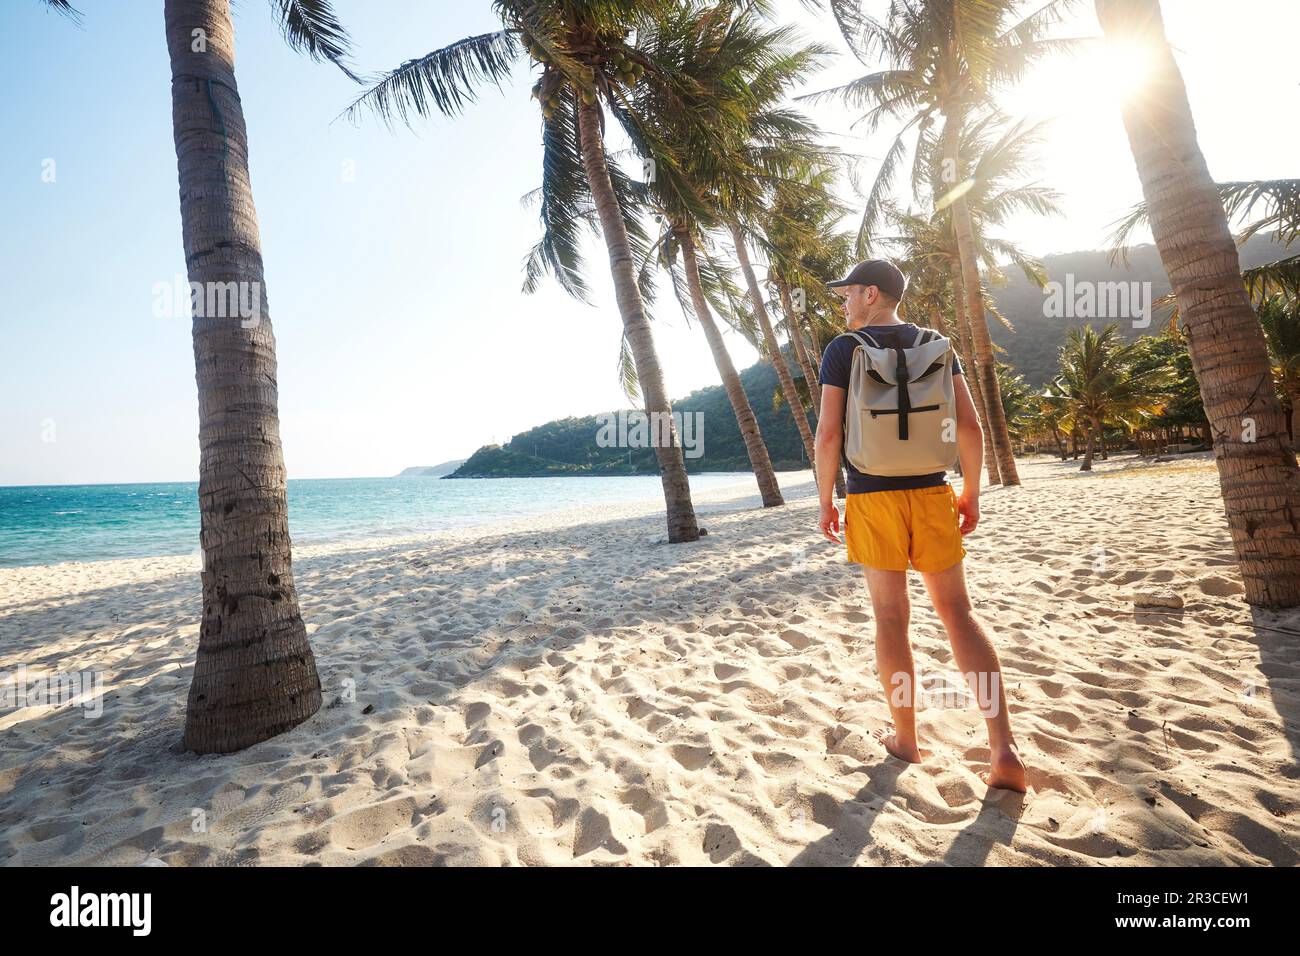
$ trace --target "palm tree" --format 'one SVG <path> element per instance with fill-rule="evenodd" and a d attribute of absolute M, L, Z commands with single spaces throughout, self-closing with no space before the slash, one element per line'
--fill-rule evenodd
<path fill-rule="evenodd" d="M 665 237 L 663 245 L 668 266 L 672 269 L 672 247 L 680 250 L 685 281 L 689 295 L 690 309 L 701 325 L 737 421 L 760 492 L 764 507 L 780 506 L 784 503 L 772 464 L 755 415 L 720 331 L 712 316 L 701 278 L 696 248 L 697 237 L 689 221 L 683 218 L 673 222 L 670 235 Z"/>
<path fill-rule="evenodd" d="M 833 317 L 833 327 L 824 330 L 829 338 L 844 330 L 838 298 L 825 283 L 844 274 L 852 263 L 848 237 L 836 229 L 847 210 L 834 195 L 835 166 L 809 158 L 799 175 L 776 182 L 758 218 L 760 244 L 768 260 L 767 284 L 775 293 L 775 306 L 783 317 L 782 325 L 808 384 L 815 413 L 821 406 L 819 379 L 820 351 L 816 326 L 816 316 Z"/>
<path fill-rule="evenodd" d="M 781 392 L 794 417 L 810 462 L 815 450 L 803 403 L 783 356 L 742 236 L 742 221 L 752 221 L 773 186 L 796 175 L 814 158 L 828 153 L 816 144 L 814 130 L 805 118 L 781 106 L 789 92 L 829 49 L 799 42 L 793 28 L 760 29 L 759 10 L 753 5 L 681 2 L 660 20 L 665 28 L 657 36 L 646 30 L 644 49 L 676 82 L 656 88 L 644 85 L 627 111 L 629 132 L 641 153 L 682 176 L 665 176 L 655 191 L 668 193 L 677 205 L 703 199 L 710 213 L 695 216 L 695 224 L 720 225 L 729 230 L 750 300 L 751 317 L 761 333 L 762 348 L 777 372 Z"/>
<path fill-rule="evenodd" d="M 1056 191 L 1037 182 L 1024 180 L 1031 167 L 1031 152 L 1041 139 L 1043 124 L 1005 123 L 994 114 L 969 122 L 961 134 L 961 154 L 978 157 L 964 194 L 982 270 L 992 285 L 1006 282 L 1001 259 L 1020 269 L 1030 282 L 1043 287 L 1047 278 L 1043 265 L 1013 242 L 993 235 L 992 228 L 1004 225 L 1016 213 L 1029 212 L 1042 215 L 1060 215 Z M 901 212 L 892 200 L 879 201 L 879 217 L 894 233 L 872 240 L 890 247 L 919 281 L 918 289 L 909 283 L 909 298 L 915 302 L 914 291 L 929 299 L 925 309 L 944 305 L 949 297 L 945 288 L 951 282 L 955 331 L 975 403 L 983 425 L 984 455 L 990 485 L 1001 483 L 999 459 L 995 452 L 993 414 L 986 406 L 983 377 L 978 371 L 977 350 L 964 287 L 960 252 L 950 208 L 938 210 L 930 217 Z M 927 170 L 917 181 L 930 180 L 934 194 L 942 197 L 944 158 L 940 143 L 930 134 L 921 134 L 917 143 L 917 168 Z M 982 284 L 981 291 L 985 311 L 1010 328 Z M 1001 379 L 1000 364 L 995 360 L 995 378 Z"/>
<path fill-rule="evenodd" d="M 1162 389 L 1169 383 L 1170 373 L 1164 368 L 1138 368 L 1134 363 L 1136 343 L 1123 343 L 1117 323 L 1110 323 L 1099 332 L 1090 325 L 1068 328 L 1065 342 L 1060 351 L 1060 374 L 1049 391 L 1065 414 L 1066 425 L 1075 425 L 1086 435 L 1087 445 L 1081 471 L 1092 471 L 1095 448 L 1107 424 L 1115 424 L 1131 431 L 1147 418 L 1158 413 L 1163 405 Z"/>
<path fill-rule="evenodd" d="M 734 248 L 749 296 L 752 313 L 758 324 L 762 336 L 763 352 L 776 371 L 782 394 L 796 424 L 810 467 L 815 463 L 815 444 L 802 398 L 796 387 L 767 310 L 757 277 L 749 257 L 744 234 L 738 220 L 734 219 L 728 223 Z"/>
<path fill-rule="evenodd" d="M 944 192 L 936 198 L 936 208 L 950 209 L 960 264 L 960 288 L 971 329 L 973 357 L 989 423 L 1002 484 L 1020 484 L 1012 447 L 1001 405 L 987 398 L 999 395 L 992 343 L 987 326 L 986 303 L 978 267 L 980 255 L 966 193 L 972 182 L 971 166 L 959 147 L 962 131 L 972 117 L 981 112 L 996 112 L 995 93 L 1018 79 L 1033 62 L 1054 50 L 1068 48 L 1073 41 L 1044 39 L 1045 30 L 1058 21 L 1064 2 L 1050 0 L 1029 16 L 1015 21 L 1020 4 L 1013 0 L 894 0 L 883 22 L 865 14 L 858 3 L 831 1 L 831 8 L 853 55 L 874 71 L 841 87 L 814 96 L 835 96 L 851 107 L 868 108 L 863 120 L 871 134 L 885 118 L 903 122 L 884 157 L 867 203 L 859 234 L 861 247 L 867 247 L 913 130 L 924 138 L 939 118 L 943 121 L 938 140 L 942 152 Z M 913 187 L 919 184 L 923 155 L 918 149 L 913 169 Z M 877 58 L 884 58 L 884 68 L 877 68 Z"/>
<path fill-rule="evenodd" d="M 669 153 L 680 176 L 657 178 L 648 188 L 670 230 L 660 245 L 670 266 L 680 251 L 690 310 L 701 322 L 740 426 L 766 505 L 783 504 L 755 416 L 712 317 L 703 284 L 698 251 L 704 249 L 713 288 L 723 292 L 721 314 L 737 314 L 731 324 L 750 334 L 750 324 L 732 305 L 736 293 L 709 253 L 706 231 L 715 228 L 737 209 L 757 205 L 763 180 L 786 173 L 791 162 L 801 162 L 811 129 L 803 118 L 780 107 L 786 90 L 808 70 L 820 49 L 794 46 L 794 34 L 787 28 L 768 30 L 751 7 L 732 15 L 725 5 L 681 3 L 641 33 L 641 45 L 652 59 L 675 78 L 673 91 L 647 84 L 639 88 L 632 105 L 634 144 L 658 164 Z"/>
<path fill-rule="evenodd" d="M 467 38 L 407 62 L 385 74 L 349 107 L 349 116 L 369 109 L 388 121 L 458 114 L 484 84 L 501 85 L 525 51 L 542 72 L 534 88 L 544 118 L 541 214 L 545 234 L 531 261 L 527 287 L 535 283 L 538 269 L 550 269 L 569 292 L 583 292 L 576 235 L 581 227 L 598 225 L 606 245 L 624 337 L 647 414 L 655 425 L 655 448 L 665 499 L 669 542 L 692 542 L 700 537 L 680 441 L 674 424 L 638 274 L 636 210 L 629 207 L 626 179 L 608 157 L 603 136 L 606 111 L 627 128 L 636 124 L 631 98 L 636 87 L 643 83 L 676 92 L 675 78 L 636 45 L 637 30 L 671 7 L 670 0 L 606 0 L 600 3 L 574 3 L 567 0 L 496 0 L 492 7 L 504 26 L 502 30 Z M 671 156 L 663 156 L 655 176 L 677 177 Z"/>
<path fill-rule="evenodd" d="M 234 752 L 283 732 L 312 716 L 321 707 L 321 685 L 295 591 L 287 517 L 286 473 L 279 433 L 275 341 L 268 313 L 258 226 L 249 179 L 247 131 L 234 71 L 233 27 L 227 0 L 164 0 L 163 11 L 169 57 L 184 250 L 190 282 L 208 291 L 237 289 L 240 299 L 255 305 L 251 314 L 195 310 L 193 338 L 199 406 L 200 480 L 203 614 L 184 727 L 184 745 L 200 753 Z M 317 59 L 332 61 L 346 72 L 347 39 L 327 0 L 278 0 L 273 5 L 289 45 Z M 45 0 L 53 8 L 77 17 L 68 0 Z"/>
<path fill-rule="evenodd" d="M 1288 607 L 1300 604 L 1300 473 L 1286 433 L 1281 405 L 1273 385 L 1266 340 L 1241 280 L 1239 259 L 1217 189 L 1200 151 L 1182 77 L 1168 44 L 1157 0 L 1096 0 L 1096 13 L 1107 39 L 1134 44 L 1148 52 L 1153 63 L 1144 89 L 1124 102 L 1122 114 L 1150 218 L 1154 240 L 1177 299 L 1190 353 L 1211 427 L 1225 508 L 1249 603 L 1263 606 Z"/>
<path fill-rule="evenodd" d="M 1257 312 L 1272 360 L 1274 381 L 1279 394 L 1285 400 L 1288 437 L 1294 446 L 1294 416 L 1300 408 L 1300 302 L 1289 300 L 1285 295 L 1277 293 L 1260 302 Z"/>

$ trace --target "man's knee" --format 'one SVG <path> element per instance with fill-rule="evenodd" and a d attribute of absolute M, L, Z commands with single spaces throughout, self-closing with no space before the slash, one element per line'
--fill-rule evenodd
<path fill-rule="evenodd" d="M 910 608 L 907 603 L 887 602 L 882 602 L 873 606 L 873 611 L 877 632 L 880 636 L 893 637 L 905 637 L 909 626 L 910 618 Z"/>

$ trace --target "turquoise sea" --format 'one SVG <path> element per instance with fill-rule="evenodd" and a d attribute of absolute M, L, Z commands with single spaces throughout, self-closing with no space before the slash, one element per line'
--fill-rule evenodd
<path fill-rule="evenodd" d="M 645 476 L 443 480 L 432 478 L 291 479 L 288 483 L 290 530 L 295 544 L 344 539 L 403 535 L 459 527 L 496 524 L 513 518 L 592 505 L 640 501 L 663 501 L 658 475 Z M 193 553 L 198 547 L 197 482 L 179 483 L 0 487 L 0 566 L 26 565 Z M 694 492 L 754 479 L 751 473 L 710 473 L 690 476 Z"/>

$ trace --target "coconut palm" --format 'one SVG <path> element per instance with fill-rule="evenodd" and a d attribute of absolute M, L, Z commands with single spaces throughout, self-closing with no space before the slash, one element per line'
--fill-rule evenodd
<path fill-rule="evenodd" d="M 959 147 L 962 131 L 973 116 L 996 110 L 995 94 L 1021 77 L 1030 64 L 1053 51 L 1067 48 L 1075 41 L 1044 38 L 1068 3 L 1050 0 L 1025 19 L 1016 20 L 1021 5 L 1015 0 L 894 0 L 883 21 L 867 15 L 861 3 L 833 0 L 830 4 L 844 37 L 854 55 L 874 72 L 815 97 L 837 97 L 848 106 L 868 110 L 861 119 L 870 135 L 888 118 L 903 124 L 885 154 L 868 199 L 859 234 L 864 249 L 878 223 L 911 135 L 928 136 L 937 120 L 943 121 L 937 138 L 942 151 L 944 191 L 935 206 L 950 209 L 960 262 L 961 288 L 972 333 L 973 358 L 983 397 L 999 395 L 993 352 L 978 264 L 980 256 L 966 195 L 972 180 L 971 163 Z M 985 401 L 1000 478 L 1005 485 L 1020 484 L 1001 403 Z M 924 165 L 920 150 L 913 165 L 913 187 L 919 184 Z"/>
<path fill-rule="evenodd" d="M 1047 279 L 1043 264 L 1013 242 L 992 234 L 1015 214 L 1059 215 L 1056 191 L 1035 181 L 1027 181 L 1033 149 L 1041 139 L 1043 124 L 1004 123 L 995 114 L 971 121 L 962 132 L 961 152 L 978 158 L 964 196 L 983 273 L 991 285 L 1005 282 L 1003 261 L 1020 269 L 1030 281 L 1042 287 Z M 952 324 L 983 428 L 986 467 L 990 484 L 1001 484 L 999 458 L 995 453 L 993 417 L 985 405 L 983 376 L 978 373 L 977 350 L 962 279 L 960 251 L 950 209 L 939 210 L 929 217 L 901 211 L 893 200 L 880 200 L 880 223 L 890 234 L 874 236 L 872 243 L 889 247 L 916 279 L 910 281 L 908 297 L 923 313 L 951 300 L 955 320 Z M 917 141 L 919 180 L 933 183 L 932 192 L 942 196 L 943 150 L 934 135 L 922 134 Z M 981 288 L 985 310 L 1010 328 L 1010 323 L 998 312 L 986 288 Z M 962 294 L 948 294 L 949 279 L 951 290 L 962 290 Z"/>
<path fill-rule="evenodd" d="M 797 389 L 768 312 L 765 300 L 748 252 L 746 237 L 738 219 L 733 219 L 728 223 L 733 248 L 740 267 L 753 316 L 761 333 L 761 352 L 773 366 L 777 374 L 781 394 L 794 419 L 810 465 L 815 462 L 814 440 L 802 397 Z"/>
<path fill-rule="evenodd" d="M 820 340 L 832 338 L 844 329 L 840 300 L 825 283 L 844 274 L 851 264 L 852 251 L 848 236 L 837 229 L 848 209 L 834 196 L 836 169 L 831 163 L 809 160 L 797 176 L 777 181 L 757 219 L 759 246 L 768 260 L 767 285 L 775 294 L 774 307 L 783 320 L 778 325 L 786 334 L 806 379 L 815 412 L 821 405 L 818 370 L 820 363 Z M 824 326 L 819 337 L 817 325 Z"/>
<path fill-rule="evenodd" d="M 1211 430 L 1225 508 L 1249 603 L 1264 606 L 1300 605 L 1300 503 L 1300 473 L 1285 430 L 1281 404 L 1271 381 L 1271 367 L 1265 337 L 1241 280 L 1239 260 L 1219 194 L 1200 151 L 1182 77 L 1167 42 L 1158 0 L 1096 0 L 1096 14 L 1107 38 L 1143 48 L 1152 63 L 1144 88 L 1125 99 L 1122 115 L 1150 218 L 1154 240 L 1175 293 Z"/>
<path fill-rule="evenodd" d="M 438 113 L 454 116 L 474 100 L 480 86 L 504 84 L 514 63 L 526 56 L 542 72 L 534 88 L 544 120 L 541 214 L 545 235 L 528 275 L 529 284 L 535 282 L 537 269 L 550 269 L 569 292 L 582 292 L 581 262 L 575 237 L 581 226 L 598 226 L 606 245 L 627 353 L 631 358 L 646 414 L 657 424 L 655 450 L 665 497 L 669 542 L 693 541 L 700 537 L 679 437 L 672 416 L 638 274 L 635 230 L 628 228 L 636 213 L 620 200 L 622 176 L 608 157 L 603 133 L 607 113 L 628 129 L 636 124 L 631 95 L 638 83 L 660 86 L 671 96 L 677 80 L 637 46 L 637 28 L 652 26 L 653 18 L 671 8 L 670 0 L 603 0 L 599 3 L 576 3 L 565 0 L 495 0 L 492 7 L 503 29 L 470 37 L 404 63 L 383 75 L 349 107 L 349 116 L 372 110 L 387 121 L 409 122 Z M 655 177 L 678 177 L 671 155 L 663 155 Z"/>
<path fill-rule="evenodd" d="M 791 29 L 767 29 L 752 6 L 732 14 L 725 4 L 684 3 L 658 17 L 639 37 L 641 47 L 664 70 L 676 78 L 672 88 L 645 84 L 635 93 L 629 110 L 634 144 L 658 165 L 668 154 L 678 175 L 654 179 L 648 188 L 670 229 L 660 246 L 669 264 L 680 251 L 685 284 L 692 311 L 702 324 L 737 418 L 766 504 L 783 503 L 756 420 L 712 317 L 702 281 L 697 250 L 708 247 L 705 231 L 760 203 L 762 182 L 785 173 L 792 162 L 802 162 L 802 148 L 812 134 L 804 119 L 780 107 L 785 92 L 810 68 L 820 49 L 796 45 Z M 730 286 L 723 278 L 715 286 Z"/>
<path fill-rule="evenodd" d="M 1163 389 L 1170 381 L 1170 373 L 1164 368 L 1139 368 L 1135 363 L 1136 343 L 1124 343 L 1116 323 L 1110 323 L 1099 332 L 1090 325 L 1068 328 L 1065 342 L 1060 351 L 1060 372 L 1051 389 L 1065 413 L 1066 424 L 1076 426 L 1086 436 L 1087 444 L 1081 471 L 1091 471 L 1097 442 L 1101 440 L 1104 427 L 1110 423 L 1131 431 L 1163 408 Z"/>
<path fill-rule="evenodd" d="M 199 413 L 199 484 L 203 614 L 184 730 L 185 746 L 200 753 L 233 752 L 288 730 L 313 715 L 321 705 L 321 686 L 299 606 L 292 570 L 287 514 L 286 475 L 279 432 L 275 341 L 268 312 L 259 232 L 249 178 L 247 131 L 234 70 L 233 26 L 227 0 L 164 0 L 163 13 L 169 58 L 183 239 L 189 280 L 205 290 L 232 290 L 254 309 L 236 313 L 226 307 L 192 318 Z M 277 0 L 272 4 L 288 43 L 316 59 L 332 61 L 347 73 L 348 40 L 327 0 Z M 68 0 L 45 0 L 54 9 L 77 17 Z"/>
<path fill-rule="evenodd" d="M 742 222 L 751 221 L 774 185 L 795 176 L 815 157 L 827 155 L 816 143 L 814 129 L 805 118 L 781 105 L 791 90 L 829 51 L 817 45 L 801 43 L 791 27 L 760 28 L 761 4 L 680 3 L 663 20 L 669 31 L 643 32 L 647 53 L 677 80 L 672 87 L 644 85 L 629 106 L 627 127 L 637 148 L 656 163 L 680 174 L 656 183 L 656 192 L 668 192 L 681 204 L 683 187 L 693 189 L 687 202 L 702 198 L 712 211 L 694 224 L 719 225 L 730 233 L 750 303 L 750 320 L 761 335 L 761 350 L 774 365 L 783 396 L 794 417 L 810 461 L 814 452 L 811 432 L 803 404 L 777 340 L 743 237 Z"/>
<path fill-rule="evenodd" d="M 1294 416 L 1300 408 L 1300 304 L 1281 293 L 1276 293 L 1260 303 L 1257 312 L 1272 361 L 1275 386 L 1286 403 L 1286 412 L 1288 436 L 1294 445 Z"/>

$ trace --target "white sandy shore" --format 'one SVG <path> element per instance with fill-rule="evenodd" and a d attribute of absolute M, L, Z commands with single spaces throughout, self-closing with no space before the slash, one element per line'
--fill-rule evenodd
<path fill-rule="evenodd" d="M 1254 614 L 1242 601 L 1213 466 L 1203 458 L 1164 465 L 1102 464 L 1091 478 L 1045 459 L 1025 466 L 1023 488 L 988 492 L 968 563 L 973 592 L 1001 654 L 1032 791 L 1025 798 L 985 788 L 978 776 L 986 756 L 982 722 L 973 710 L 933 705 L 919 716 L 926 762 L 910 767 L 884 755 L 869 735 L 888 716 L 873 671 L 871 612 L 855 568 L 817 536 L 810 474 L 782 475 L 788 507 L 763 512 L 743 486 L 710 494 L 702 510 L 709 535 L 695 544 L 666 546 L 658 503 L 600 508 L 418 539 L 298 548 L 296 575 L 326 694 L 321 713 L 292 732 L 236 755 L 200 757 L 178 751 L 200 607 L 193 558 L 156 558 L 0 570 L 0 670 L 103 671 L 103 716 L 88 720 L 77 707 L 0 710 L 0 863 L 23 864 L 410 864 L 1294 864 L 1300 861 L 1300 615 Z M 919 670 L 941 685 L 953 667 L 946 641 L 915 580 L 913 628 Z M 1182 595 L 1182 611 L 1134 611 L 1132 592 L 1157 589 Z"/>

